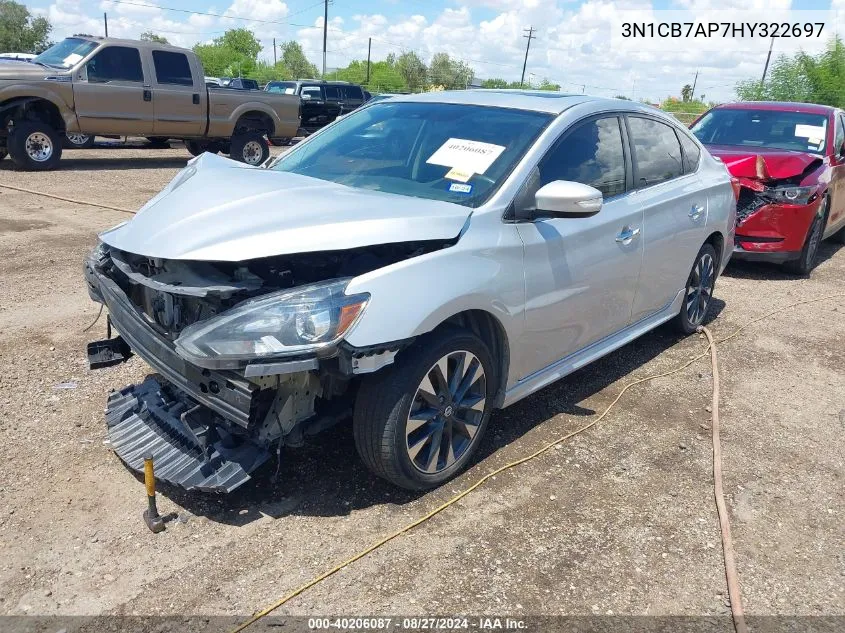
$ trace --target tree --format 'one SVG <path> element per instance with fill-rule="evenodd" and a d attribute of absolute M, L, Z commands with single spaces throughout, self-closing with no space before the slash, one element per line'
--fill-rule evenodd
<path fill-rule="evenodd" d="M 212 42 L 216 45 L 229 48 L 248 60 L 255 61 L 262 48 L 261 44 L 256 38 L 252 31 L 245 28 L 238 28 L 225 31 L 223 35 Z"/>
<path fill-rule="evenodd" d="M 539 90 L 550 91 L 560 91 L 560 85 L 555 83 L 550 82 L 547 78 L 544 78 L 538 87 Z"/>
<path fill-rule="evenodd" d="M 462 61 L 457 59 L 453 59 L 446 53 L 436 53 L 432 58 L 428 71 L 429 83 L 444 87 L 446 89 L 464 89 L 472 81 L 474 74 L 472 68 Z"/>
<path fill-rule="evenodd" d="M 201 61 L 206 74 L 218 76 L 251 76 L 257 69 L 257 57 L 261 49 L 261 45 L 250 30 L 242 28 L 227 30 L 221 37 L 217 38 L 210 44 L 196 44 L 193 49 Z"/>
<path fill-rule="evenodd" d="M 298 42 L 292 40 L 287 42 L 282 43 L 280 47 L 282 51 L 282 62 L 287 69 L 291 78 L 297 79 L 306 78 L 315 78 L 320 74 L 316 66 L 307 59 L 301 46 Z"/>
<path fill-rule="evenodd" d="M 508 83 L 506 80 L 498 78 L 489 78 L 491 79 L 486 79 L 481 82 L 481 87 L 489 89 L 504 89 L 508 87 Z"/>
<path fill-rule="evenodd" d="M 692 100 L 693 96 L 693 90 L 691 84 L 685 84 L 682 89 L 681 92 L 682 97 L 682 101 L 687 102 Z"/>
<path fill-rule="evenodd" d="M 51 45 L 48 38 L 53 26 L 45 17 L 34 17 L 24 5 L 10 0 L 0 0 L 0 51 L 6 52 L 29 53 L 38 53 L 42 52 Z"/>
<path fill-rule="evenodd" d="M 140 35 L 140 40 L 144 41 L 155 42 L 161 44 L 169 44 L 168 40 L 164 37 L 157 34 L 151 31 L 146 31 Z"/>
<path fill-rule="evenodd" d="M 632 100 L 628 97 L 620 94 L 615 96 L 616 99 L 631 101 Z"/>
<path fill-rule="evenodd" d="M 409 91 L 414 92 L 419 92 L 425 88 L 427 71 L 426 65 L 418 55 L 411 51 L 402 53 L 396 60 L 395 65 L 397 71 L 404 81 Z"/>
<path fill-rule="evenodd" d="M 839 36 L 833 36 L 824 51 L 815 56 L 800 52 L 790 57 L 782 55 L 775 60 L 764 84 L 753 78 L 738 83 L 735 90 L 740 100 L 768 100 L 806 102 L 841 107 L 845 107 L 845 44 Z"/>

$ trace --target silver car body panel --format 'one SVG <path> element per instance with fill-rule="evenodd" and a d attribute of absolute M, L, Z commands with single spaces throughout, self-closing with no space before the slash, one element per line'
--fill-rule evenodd
<path fill-rule="evenodd" d="M 122 250 L 154 257 L 236 261 L 273 255 L 354 248 L 360 246 L 461 236 L 454 245 L 377 269 L 352 279 L 346 292 L 371 294 L 365 312 L 345 338 L 352 347 L 365 348 L 422 335 L 462 311 L 479 310 L 492 314 L 504 332 L 510 354 L 504 403 L 508 405 L 623 345 L 674 316 L 680 309 L 683 289 L 698 250 L 713 232 L 721 235 L 720 269 L 724 268 L 733 249 L 735 205 L 728 171 L 702 148 L 697 172 L 609 199 L 595 217 L 561 218 L 515 223 L 503 218 L 525 180 L 563 132 L 583 119 L 600 114 L 640 114 L 655 117 L 682 131 L 683 126 L 667 114 L 638 103 L 586 97 L 490 90 L 433 93 L 392 97 L 396 101 L 463 103 L 537 110 L 557 115 L 495 193 L 479 208 L 355 189 L 291 174 L 251 168 L 206 155 L 193 163 L 131 221 L 101 235 L 105 242 Z M 622 245 L 615 238 L 627 228 L 640 230 L 638 239 Z M 689 214 L 693 206 L 704 206 L 701 213 Z"/>

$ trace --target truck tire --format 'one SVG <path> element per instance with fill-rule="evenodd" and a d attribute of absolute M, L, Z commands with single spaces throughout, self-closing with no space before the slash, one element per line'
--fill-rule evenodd
<path fill-rule="evenodd" d="M 164 149 L 168 149 L 170 146 L 168 137 L 146 137 L 146 139 L 152 147 L 157 148 Z"/>
<path fill-rule="evenodd" d="M 231 138 L 230 158 L 237 161 L 256 166 L 261 164 L 269 158 L 270 154 L 269 143 L 262 133 L 255 131 L 247 131 Z"/>
<path fill-rule="evenodd" d="M 1 149 L 3 150 L 0 150 L 0 161 L 2 161 L 5 157 L 7 154 L 7 153 L 5 149 Z"/>
<path fill-rule="evenodd" d="M 63 141 L 64 148 L 69 149 L 88 149 L 94 146 L 95 140 L 95 135 L 88 135 L 80 133 L 67 133 Z"/>
<path fill-rule="evenodd" d="M 189 152 L 194 156 L 198 156 L 206 152 L 217 153 L 217 149 L 214 144 L 208 141 L 185 141 L 185 145 Z"/>
<path fill-rule="evenodd" d="M 489 419 L 496 390 L 496 366 L 486 344 L 472 332 L 449 327 L 422 337 L 398 356 L 395 363 L 362 379 L 354 407 L 353 430 L 356 449 L 365 465 L 375 474 L 404 489 L 421 490 L 438 486 L 456 475 L 468 465 L 480 443 Z"/>
<path fill-rule="evenodd" d="M 22 121 L 15 124 L 7 140 L 8 151 L 11 159 L 19 169 L 30 171 L 44 171 L 51 170 L 57 167 L 62 155 L 62 136 L 47 123 L 40 121 Z"/>

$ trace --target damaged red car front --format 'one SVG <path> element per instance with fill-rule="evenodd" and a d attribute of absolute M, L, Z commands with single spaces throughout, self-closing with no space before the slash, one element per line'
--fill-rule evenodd
<path fill-rule="evenodd" d="M 819 245 L 824 238 L 834 236 L 845 243 L 845 113 L 832 107 L 808 104 L 747 102 L 717 106 L 706 113 L 692 125 L 692 131 L 713 155 L 721 159 L 738 182 L 736 245 L 733 258 L 782 263 L 795 273 L 808 274 L 816 264 Z"/>

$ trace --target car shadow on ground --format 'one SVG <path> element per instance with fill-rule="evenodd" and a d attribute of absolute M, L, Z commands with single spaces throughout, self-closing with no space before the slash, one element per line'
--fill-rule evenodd
<path fill-rule="evenodd" d="M 761 262 L 754 262 L 732 259 L 729 263 L 724 273 L 727 277 L 746 279 L 787 281 L 803 277 L 788 271 L 780 264 Z M 820 265 L 833 257 L 839 250 L 843 248 L 843 244 L 838 243 L 828 238 L 819 245 L 816 267 Z"/>
<path fill-rule="evenodd" d="M 402 505 L 423 496 L 425 492 L 414 493 L 402 490 L 371 474 L 363 465 L 355 451 L 351 423 L 346 421 L 309 440 L 301 449 L 282 449 L 279 461 L 274 457 L 254 474 L 253 480 L 229 495 L 215 495 L 187 491 L 164 483 L 158 488 L 163 495 L 182 506 L 189 512 L 223 524 L 241 526 L 257 520 L 291 515 L 328 517 L 348 515 L 352 511 L 382 504 Z M 502 448 L 516 441 L 539 424 L 559 414 L 586 418 L 599 412 L 578 405 L 685 339 L 669 324 L 647 334 L 609 355 L 549 386 L 508 408 L 494 413 L 475 460 L 476 464 Z M 724 309 L 724 302 L 714 298 L 707 317 L 708 323 Z M 478 472 L 470 473 L 468 481 L 474 482 L 491 467 L 475 467 Z"/>
<path fill-rule="evenodd" d="M 137 169 L 174 168 L 179 169 L 183 168 L 191 157 L 187 154 L 185 158 L 178 157 L 142 157 L 106 159 L 100 158 L 63 158 L 60 163 L 58 169 L 62 171 L 125 170 Z M 3 161 L 0 165 L 0 171 L 15 171 L 14 165 L 9 161 Z"/>

